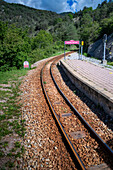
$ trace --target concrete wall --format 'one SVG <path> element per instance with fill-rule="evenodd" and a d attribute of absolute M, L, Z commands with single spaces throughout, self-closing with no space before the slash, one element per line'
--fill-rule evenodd
<path fill-rule="evenodd" d="M 77 73 L 67 64 L 62 60 L 61 59 L 60 64 L 64 71 L 67 75 L 73 84 L 89 98 L 97 105 L 102 107 L 106 113 L 107 113 L 111 116 L 113 117 L 113 98 L 109 97 L 112 95 L 108 92 L 106 92 L 102 89 L 98 87 L 94 86 L 94 84 L 93 83 L 88 81 L 84 78 L 82 77 Z"/>

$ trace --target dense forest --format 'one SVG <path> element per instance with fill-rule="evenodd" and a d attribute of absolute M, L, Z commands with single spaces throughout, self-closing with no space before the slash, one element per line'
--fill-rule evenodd
<path fill-rule="evenodd" d="M 58 14 L 54 12 L 49 11 L 39 10 L 22 5 L 10 3 L 6 3 L 4 0 L 0 0 L 0 70 L 3 71 L 13 69 L 15 68 L 20 69 L 23 65 L 23 61 L 28 60 L 31 64 L 43 58 L 45 58 L 51 55 L 54 55 L 54 53 L 63 49 L 64 47 L 64 41 L 73 39 L 76 40 L 81 40 L 85 41 L 84 51 L 87 51 L 88 46 L 100 38 L 105 34 L 109 35 L 113 33 L 113 3 L 108 3 L 105 1 L 94 10 L 90 7 L 91 8 L 84 7 L 84 9 L 74 14 L 72 13 L 66 13 Z"/>

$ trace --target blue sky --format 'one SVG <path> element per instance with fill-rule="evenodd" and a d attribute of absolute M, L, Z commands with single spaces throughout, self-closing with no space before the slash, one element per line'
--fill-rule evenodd
<path fill-rule="evenodd" d="M 94 10 L 102 1 L 103 3 L 103 0 L 5 0 L 6 2 L 13 3 L 17 3 L 25 5 L 31 7 L 38 9 L 47 10 L 59 13 L 65 12 L 69 12 L 70 11 L 74 13 L 80 10 L 81 8 L 81 11 L 84 7 L 85 6 L 90 7 L 92 6 Z"/>

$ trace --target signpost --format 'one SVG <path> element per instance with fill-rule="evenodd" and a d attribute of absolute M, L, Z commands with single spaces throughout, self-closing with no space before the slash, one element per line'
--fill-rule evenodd
<path fill-rule="evenodd" d="M 64 60 L 65 58 L 65 45 L 68 44 L 68 45 L 71 44 L 79 44 L 79 41 L 69 40 L 71 41 L 64 41 Z"/>
<path fill-rule="evenodd" d="M 29 68 L 29 62 L 28 61 L 24 61 L 23 66 L 24 64 L 24 68 Z"/>
<path fill-rule="evenodd" d="M 80 53 L 81 41 L 79 43 L 79 60 L 80 58 Z"/>

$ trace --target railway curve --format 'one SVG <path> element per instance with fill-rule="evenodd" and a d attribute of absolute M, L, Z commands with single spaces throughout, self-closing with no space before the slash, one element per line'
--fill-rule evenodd
<path fill-rule="evenodd" d="M 87 126 L 87 128 L 89 132 L 88 131 L 89 135 L 91 132 L 91 136 L 95 137 L 96 139 L 96 143 L 98 140 L 99 144 L 99 147 L 103 146 L 104 150 L 104 152 L 105 150 L 108 156 L 108 152 L 111 157 L 113 156 L 113 152 L 112 150 L 100 137 L 93 129 L 85 120 L 81 115 L 75 108 L 71 103 L 64 95 L 63 93 L 58 86 L 54 78 L 52 73 L 52 69 L 51 67 L 55 65 L 56 66 L 55 62 L 54 64 L 53 62 L 50 68 L 50 74 L 52 78 L 53 82 L 54 80 L 55 86 L 56 86 L 58 90 L 66 101 L 65 105 L 67 102 L 70 106 L 72 111 L 73 110 L 77 115 L 77 118 L 78 116 L 80 120 L 84 125 L 85 123 L 84 127 L 86 128 Z M 55 112 L 53 105 L 52 107 L 51 100 L 53 103 L 53 99 L 49 98 L 49 95 L 52 96 L 49 94 L 48 96 L 48 91 L 47 84 L 50 84 L 50 82 L 48 83 L 42 76 L 43 76 L 43 72 L 44 68 L 43 68 L 41 73 L 41 81 L 45 95 L 48 101 L 49 105 L 49 106 L 51 109 L 58 124 L 61 129 L 63 129 L 62 132 L 65 137 L 66 138 L 69 145 L 77 160 L 78 160 L 79 166 L 82 168 L 80 169 L 85 169 L 84 163 L 82 163 L 85 162 L 84 159 L 82 157 L 83 161 L 83 162 L 81 161 L 81 159 L 77 153 L 77 152 L 73 146 L 73 145 L 70 140 L 70 138 L 68 138 L 68 136 L 63 128 L 65 126 L 63 125 L 62 125 L 59 119 L 61 117 L 60 113 L 56 113 L 56 110 Z M 90 162 L 87 166 L 86 164 L 87 163 L 85 163 L 87 169 L 89 165 L 90 167 Z M 49 66 L 48 62 L 45 66 L 48 64 Z M 49 73 L 48 76 L 46 77 L 49 77 Z M 73 114 L 72 112 L 70 115 Z M 49 69 L 49 67 L 48 65 L 48 69 Z M 73 141 L 72 138 L 71 140 Z M 101 160 L 100 162 L 102 163 Z M 47 73 L 47 70 L 46 71 Z M 102 152 L 102 149 L 101 150 Z"/>

